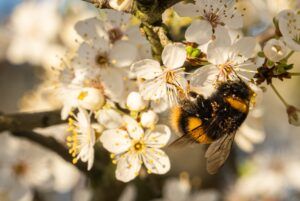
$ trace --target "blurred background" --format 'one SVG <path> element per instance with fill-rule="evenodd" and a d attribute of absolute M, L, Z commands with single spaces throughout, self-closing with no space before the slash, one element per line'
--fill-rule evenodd
<path fill-rule="evenodd" d="M 179 149 L 171 148 L 167 150 L 171 159 L 172 165 L 171 171 L 164 178 L 161 196 L 161 200 L 177 201 L 184 200 L 193 200 L 208 201 L 213 200 L 244 201 L 300 201 L 300 128 L 289 125 L 286 109 L 271 89 L 267 87 L 258 106 L 249 117 L 247 123 L 240 130 L 240 134 L 229 161 L 219 174 L 210 177 L 206 172 L 202 146 L 190 146 Z M 41 111 L 57 109 L 61 106 L 55 95 L 55 68 L 59 66 L 67 50 L 77 47 L 76 38 L 78 37 L 72 26 L 79 20 L 100 14 L 98 10 L 84 1 L 76 0 L 0 0 L 0 111 L 4 113 L 16 113 L 22 111 Z M 84 177 L 74 168 L 55 155 L 41 148 L 23 140 L 14 139 L 7 134 L 1 134 L 0 139 L 0 201 L 82 201 L 89 200 L 91 192 L 88 184 Z M 245 27 L 243 31 L 246 35 L 256 36 L 262 33 L 270 27 L 274 16 L 283 9 L 294 9 L 299 8 L 300 0 L 246 0 L 239 2 L 247 9 L 244 19 Z M 293 79 L 283 82 L 275 80 L 274 85 L 290 104 L 300 108 L 300 77 L 293 77 Z M 170 10 L 165 16 L 165 20 L 172 29 L 172 34 L 179 39 L 183 32 L 177 26 L 186 27 L 190 20 L 180 18 Z M 25 181 L 17 182 L 8 176 L 8 169 L 12 169 L 20 174 L 27 168 L 22 162 L 16 166 L 15 160 L 24 161 L 25 155 L 32 159 L 32 174 L 26 177 Z M 134 200 L 137 190 L 148 186 L 139 187 L 139 182 L 128 184 L 121 195 L 120 200 Z M 63 142 L 65 132 L 63 127 L 56 126 L 52 128 L 40 130 L 44 135 L 52 135 Z M 293 72 L 300 72 L 300 53 L 296 53 L 291 57 L 290 62 L 295 64 Z M 22 152 L 16 148 L 22 146 Z"/>

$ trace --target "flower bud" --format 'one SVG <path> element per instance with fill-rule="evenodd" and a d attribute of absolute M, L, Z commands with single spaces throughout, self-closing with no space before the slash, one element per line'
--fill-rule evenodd
<path fill-rule="evenodd" d="M 98 110 L 104 105 L 105 99 L 103 94 L 99 89 L 88 87 L 84 87 L 79 91 L 77 96 L 78 104 L 82 108 L 94 111 Z"/>
<path fill-rule="evenodd" d="M 143 127 L 148 128 L 154 127 L 156 123 L 157 123 L 159 119 L 157 114 L 151 110 L 150 110 L 146 112 L 143 112 L 141 115 L 141 119 L 140 121 Z"/>
<path fill-rule="evenodd" d="M 140 111 L 146 108 L 147 105 L 147 101 L 143 100 L 142 96 L 137 92 L 132 92 L 128 95 L 127 99 L 127 103 L 126 101 L 128 109 L 132 111 Z"/>
<path fill-rule="evenodd" d="M 123 11 L 129 9 L 132 4 L 133 0 L 109 0 L 109 5 L 113 8 L 119 11 Z"/>
<path fill-rule="evenodd" d="M 265 56 L 270 60 L 274 62 L 277 62 L 283 59 L 288 55 L 289 51 L 290 50 L 286 47 L 285 43 L 280 40 L 272 39 L 268 41 L 264 47 L 263 51 L 264 51 Z"/>
<path fill-rule="evenodd" d="M 288 105 L 287 110 L 289 121 L 290 124 L 296 126 L 300 126 L 300 109 L 297 108 L 293 106 L 289 106 Z"/>

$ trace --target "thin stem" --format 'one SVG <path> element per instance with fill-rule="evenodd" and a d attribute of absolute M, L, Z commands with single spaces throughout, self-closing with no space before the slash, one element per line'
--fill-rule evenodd
<path fill-rule="evenodd" d="M 287 56 L 285 59 L 287 60 L 293 55 L 295 51 L 291 51 Z"/>
<path fill-rule="evenodd" d="M 285 99 L 283 97 L 274 86 L 275 85 L 271 84 L 271 87 L 275 93 L 285 106 L 288 107 L 289 105 Z"/>
<path fill-rule="evenodd" d="M 298 73 L 295 72 L 293 73 L 288 73 L 292 76 L 300 76 L 300 72 L 296 72 Z"/>

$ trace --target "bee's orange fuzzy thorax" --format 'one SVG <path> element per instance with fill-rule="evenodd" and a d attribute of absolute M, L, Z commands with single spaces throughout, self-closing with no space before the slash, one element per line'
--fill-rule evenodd
<path fill-rule="evenodd" d="M 172 108 L 171 111 L 170 119 L 170 123 L 173 129 L 178 132 L 182 132 L 182 128 L 180 128 L 180 123 L 182 112 L 182 108 L 178 106 L 176 106 Z"/>
<path fill-rule="evenodd" d="M 244 113 L 248 112 L 248 108 L 247 104 L 243 101 L 242 100 L 230 97 L 226 97 L 225 99 L 231 106 L 232 107 L 235 109 L 239 110 L 239 111 Z"/>

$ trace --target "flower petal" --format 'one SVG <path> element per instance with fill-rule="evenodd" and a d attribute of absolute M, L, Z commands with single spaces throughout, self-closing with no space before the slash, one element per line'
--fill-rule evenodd
<path fill-rule="evenodd" d="M 177 3 L 174 7 L 174 9 L 180 16 L 185 17 L 183 16 L 195 17 L 199 16 L 198 9 L 199 9 L 194 3 L 190 3 L 180 2 L 182 3 Z"/>
<path fill-rule="evenodd" d="M 167 85 L 164 79 L 164 77 L 160 77 L 153 80 L 151 80 L 143 82 L 140 86 L 140 92 L 144 99 L 147 100 L 156 100 L 166 97 L 167 92 L 166 91 Z"/>
<path fill-rule="evenodd" d="M 192 88 L 192 90 L 199 93 L 206 97 L 210 96 L 215 90 L 215 88 L 213 84 L 216 82 L 218 77 L 219 71 L 217 67 L 213 65 L 209 65 L 202 67 L 194 72 L 190 77 L 190 84 Z"/>
<path fill-rule="evenodd" d="M 185 37 L 188 42 L 194 42 L 200 44 L 198 45 L 202 45 L 206 43 L 210 40 L 212 39 L 213 32 L 212 31 L 212 27 L 210 23 L 208 21 L 204 20 L 195 20 L 188 28 L 185 33 Z"/>
<path fill-rule="evenodd" d="M 78 22 L 76 23 L 75 28 L 76 32 L 84 39 L 94 39 L 100 37 L 108 37 L 105 31 L 104 32 L 104 27 L 101 21 L 95 17 L 87 19 Z"/>
<path fill-rule="evenodd" d="M 232 29 L 237 29 L 242 28 L 243 24 L 243 19 L 241 13 L 240 14 L 237 10 L 234 14 L 235 15 L 228 16 L 224 21 L 227 27 L 231 28 Z"/>
<path fill-rule="evenodd" d="M 226 27 L 221 26 L 217 26 L 215 29 L 215 33 L 214 33 L 216 38 L 214 42 L 218 44 L 218 46 L 230 46 L 232 44 L 231 41 L 231 37 L 230 37 L 228 29 L 224 28 Z"/>
<path fill-rule="evenodd" d="M 143 129 L 139 125 L 136 120 L 132 118 L 129 116 L 125 115 L 123 118 L 123 120 L 125 123 L 126 124 L 126 128 L 131 138 L 133 138 L 135 140 L 140 140 L 142 138 L 144 133 Z"/>
<path fill-rule="evenodd" d="M 138 52 L 136 47 L 130 43 L 126 41 L 117 41 L 113 46 L 110 52 L 109 53 L 109 58 L 112 64 L 117 67 L 129 67 L 136 59 L 138 55 Z"/>
<path fill-rule="evenodd" d="M 146 149 L 144 154 L 142 155 L 143 161 L 146 167 L 150 173 L 160 174 L 164 174 L 170 170 L 170 162 L 169 158 L 164 151 L 154 148 L 150 148 Z"/>
<path fill-rule="evenodd" d="M 136 74 L 136 75 L 138 78 L 142 78 L 147 80 L 152 79 L 158 76 L 162 73 L 162 70 L 160 65 L 159 62 L 151 59 L 145 59 L 135 63 L 131 66 L 131 71 Z"/>
<path fill-rule="evenodd" d="M 283 39 L 286 43 L 289 48 L 295 51 L 300 51 L 299 31 L 300 27 L 300 14 L 292 10 L 282 10 L 278 15 L 278 22 L 280 31 L 283 36 Z"/>
<path fill-rule="evenodd" d="M 142 163 L 137 153 L 128 152 L 120 157 L 117 164 L 116 174 L 116 178 L 121 181 L 126 182 L 128 182 L 136 177 L 139 173 L 141 166 Z"/>
<path fill-rule="evenodd" d="M 232 46 L 233 51 L 236 52 L 237 55 L 241 55 L 245 57 L 246 58 L 251 58 L 254 54 L 255 53 L 256 41 L 253 37 L 243 37 Z"/>
<path fill-rule="evenodd" d="M 146 131 L 144 139 L 145 143 L 148 147 L 159 148 L 163 147 L 167 144 L 169 140 L 171 135 L 171 131 L 169 127 L 165 125 L 158 125 L 152 130 L 148 130 Z"/>
<path fill-rule="evenodd" d="M 100 110 L 98 114 L 97 113 L 97 118 L 98 122 L 102 124 L 105 128 L 112 129 L 118 128 L 123 124 L 123 120 L 121 115 L 119 113 L 112 109 L 103 109 L 105 110 Z"/>
<path fill-rule="evenodd" d="M 127 132 L 123 130 L 119 129 L 112 129 L 104 131 L 100 138 L 100 140 L 103 144 L 103 147 L 109 151 L 110 152 L 115 154 L 119 154 L 124 152 L 128 150 L 129 149 L 131 145 L 131 141 Z"/>
<path fill-rule="evenodd" d="M 101 80 L 104 87 L 105 94 L 112 100 L 118 102 L 123 98 L 123 94 L 125 90 L 124 81 L 124 74 L 123 70 L 119 68 L 108 67 L 106 68 L 101 69 L 100 80 Z"/>
<path fill-rule="evenodd" d="M 186 59 L 186 52 L 185 47 L 183 44 L 177 43 L 173 43 L 175 44 L 169 44 L 166 46 L 165 47 L 162 53 L 162 59 L 163 63 L 167 68 L 171 68 L 172 69 L 182 67 Z"/>
<path fill-rule="evenodd" d="M 230 52 L 228 51 L 230 50 L 228 46 L 224 46 L 222 45 L 218 42 L 213 42 L 209 44 L 207 51 L 207 57 L 209 62 L 216 65 L 223 64 L 227 62 L 229 55 Z"/>

